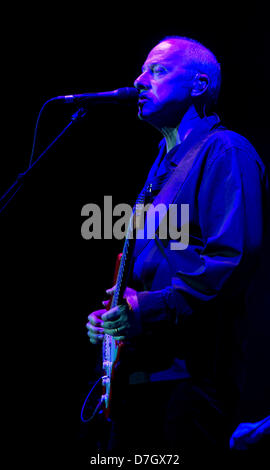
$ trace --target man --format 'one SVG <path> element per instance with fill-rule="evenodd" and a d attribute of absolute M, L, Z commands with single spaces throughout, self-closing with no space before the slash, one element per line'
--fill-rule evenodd
<path fill-rule="evenodd" d="M 148 176 L 145 188 L 145 203 L 159 202 L 189 205 L 189 244 L 185 250 L 172 249 L 172 240 L 159 238 L 158 229 L 151 240 L 136 240 L 132 270 L 125 295 L 127 303 L 106 311 L 102 309 L 89 314 L 88 334 L 92 343 L 100 343 L 105 333 L 130 344 L 129 369 L 129 387 L 115 417 L 111 449 L 177 450 L 182 449 L 188 462 L 196 451 L 225 451 L 229 446 L 229 438 L 236 426 L 235 411 L 244 378 L 244 371 L 246 330 L 244 296 L 263 239 L 263 199 L 265 172 L 264 167 L 255 150 L 245 138 L 221 126 L 218 116 L 211 113 L 218 98 L 221 80 L 220 67 L 214 55 L 197 41 L 180 37 L 168 37 L 155 46 L 150 52 L 135 83 L 139 93 L 138 116 L 158 129 L 164 137 L 160 144 L 159 154 Z M 175 175 L 180 178 L 177 191 L 171 189 L 176 186 Z"/>

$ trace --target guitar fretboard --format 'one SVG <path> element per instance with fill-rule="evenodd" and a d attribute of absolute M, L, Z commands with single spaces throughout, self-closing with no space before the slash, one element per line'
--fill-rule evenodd
<path fill-rule="evenodd" d="M 128 279 L 130 264 L 132 258 L 133 248 L 135 242 L 134 237 L 134 217 L 136 217 L 136 208 L 138 204 L 142 205 L 145 200 L 146 188 L 144 188 L 139 195 L 137 199 L 130 218 L 128 228 L 126 235 L 120 264 L 114 293 L 110 308 L 112 308 L 120 304 L 122 300 Z M 102 383 L 106 393 L 103 396 L 103 400 L 105 404 L 105 408 L 108 408 L 109 404 L 112 368 L 117 356 L 119 344 L 111 335 L 105 334 L 103 341 L 103 365 L 104 375 Z"/>

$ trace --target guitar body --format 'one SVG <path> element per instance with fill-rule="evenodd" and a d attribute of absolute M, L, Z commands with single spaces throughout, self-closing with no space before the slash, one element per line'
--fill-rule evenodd
<path fill-rule="evenodd" d="M 117 354 L 115 359 L 111 367 L 110 376 L 109 381 L 107 375 L 102 379 L 103 397 L 103 412 L 106 419 L 109 420 L 113 417 L 114 404 L 120 400 L 121 390 L 123 391 L 121 384 L 123 383 L 123 375 L 120 371 L 120 362 L 122 354 L 122 350 L 124 347 L 124 343 L 115 341 L 117 350 Z M 106 366 L 104 371 L 107 371 Z"/>

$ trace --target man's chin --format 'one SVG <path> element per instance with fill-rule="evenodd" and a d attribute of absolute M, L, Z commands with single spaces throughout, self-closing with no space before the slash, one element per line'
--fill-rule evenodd
<path fill-rule="evenodd" d="M 138 114 L 138 118 L 141 120 L 146 121 L 150 123 L 151 123 L 151 119 L 152 113 L 149 113 L 145 112 L 141 109 L 139 109 Z"/>
<path fill-rule="evenodd" d="M 158 129 L 161 129 L 160 122 L 157 115 L 153 113 L 148 112 L 148 113 L 139 110 L 138 115 L 137 115 L 140 120 L 146 122 L 152 126 Z"/>

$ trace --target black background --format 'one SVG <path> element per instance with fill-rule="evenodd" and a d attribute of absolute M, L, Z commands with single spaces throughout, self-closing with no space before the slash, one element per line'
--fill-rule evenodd
<path fill-rule="evenodd" d="M 132 204 L 156 155 L 160 134 L 136 118 L 136 106 L 90 106 L 87 116 L 51 149 L 1 215 L 2 315 L 3 361 L 2 374 L 4 397 L 1 404 L 7 413 L 5 430 L 12 443 L 11 461 L 17 456 L 22 462 L 67 462 L 72 458 L 84 461 L 89 454 L 91 434 L 87 425 L 80 425 L 80 410 L 93 378 L 93 369 L 98 356 L 95 348 L 89 344 L 85 326 L 88 314 L 99 306 L 106 288 L 110 287 L 116 254 L 121 251 L 122 242 L 113 240 L 84 240 L 81 235 L 81 208 L 88 203 L 103 205 L 103 195 L 112 195 L 114 204 L 121 202 Z M 266 104 L 269 88 L 269 37 L 265 20 L 267 15 L 263 8 L 246 5 L 238 12 L 230 5 L 206 6 L 185 8 L 179 4 L 148 6 L 141 4 L 126 7 L 116 4 L 109 8 L 106 4 L 95 7 L 83 4 L 56 6 L 45 5 L 23 7 L 4 12 L 3 17 L 7 27 L 4 34 L 3 75 L 6 82 L 2 98 L 2 113 L 6 126 L 2 138 L 3 148 L 0 179 L 2 195 L 20 172 L 26 170 L 30 156 L 35 123 L 39 110 L 45 101 L 54 96 L 67 94 L 111 90 L 124 86 L 132 86 L 150 49 L 166 35 L 177 34 L 199 40 L 215 53 L 223 68 L 223 85 L 218 111 L 226 126 L 246 136 L 255 146 L 265 163 L 269 165 L 268 109 Z M 76 108 L 69 104 L 50 103 L 45 109 L 40 122 L 36 152 L 37 156 L 69 121 Z M 267 312 L 267 269 L 256 284 L 256 309 Z M 268 333 L 259 331 L 260 337 Z"/>

